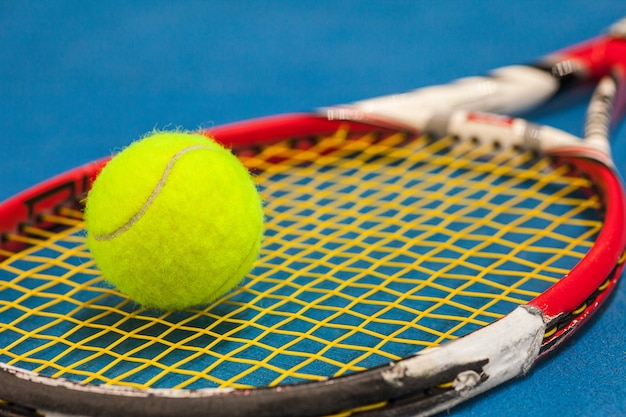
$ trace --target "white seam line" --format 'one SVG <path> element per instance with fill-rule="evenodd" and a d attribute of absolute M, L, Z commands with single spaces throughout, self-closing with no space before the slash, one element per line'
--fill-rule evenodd
<path fill-rule="evenodd" d="M 186 148 L 176 153 L 169 161 L 157 185 L 147 200 L 141 208 L 129 221 L 110 233 L 104 234 L 94 235 L 94 240 L 101 241 L 112 240 L 128 230 L 142 217 L 160 193 L 175 163 L 183 156 L 188 153 L 196 150 L 205 149 L 213 151 L 222 151 L 219 149 L 203 145 L 195 145 Z"/>

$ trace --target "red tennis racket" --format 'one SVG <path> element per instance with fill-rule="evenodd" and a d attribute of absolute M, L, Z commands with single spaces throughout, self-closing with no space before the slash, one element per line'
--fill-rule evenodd
<path fill-rule="evenodd" d="M 0 415 L 158 416 L 313 416 L 432 415 L 524 373 L 584 324 L 615 288 L 625 262 L 626 218 L 624 191 L 609 154 L 608 135 L 626 107 L 626 21 L 620 22 L 605 35 L 549 55 L 534 64 L 505 67 L 483 76 L 304 114 L 285 115 L 218 127 L 205 132 L 232 148 L 254 174 L 266 203 L 267 227 L 261 257 L 243 284 L 213 304 L 183 311 L 158 311 L 141 308 L 105 283 L 86 248 L 81 201 L 105 160 L 88 164 L 51 179 L 0 204 Z M 555 129 L 535 125 L 510 115 L 538 108 L 575 90 L 594 87 L 582 139 Z"/>

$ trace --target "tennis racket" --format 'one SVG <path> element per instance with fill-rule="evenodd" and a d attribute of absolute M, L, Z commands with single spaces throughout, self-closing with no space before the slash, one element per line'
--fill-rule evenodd
<path fill-rule="evenodd" d="M 157 416 L 394 416 L 435 414 L 528 371 L 536 361 L 559 347 L 608 299 L 623 270 L 626 245 L 625 195 L 609 153 L 608 134 L 626 106 L 626 20 L 615 24 L 607 34 L 547 56 L 532 65 L 509 66 L 484 75 L 397 95 L 326 108 L 314 113 L 277 116 L 216 127 L 205 132 L 233 149 L 254 175 L 266 204 L 267 223 L 261 256 L 244 282 L 217 302 L 183 311 L 159 311 L 142 308 L 106 284 L 86 247 L 81 202 L 106 159 L 84 165 L 23 192 L 0 204 L 0 415 Z M 511 116 L 547 105 L 580 89 L 592 90 L 583 138 Z"/>

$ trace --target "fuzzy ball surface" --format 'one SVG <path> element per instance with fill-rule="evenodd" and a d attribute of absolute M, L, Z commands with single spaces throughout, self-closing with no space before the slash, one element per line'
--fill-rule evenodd
<path fill-rule="evenodd" d="M 132 299 L 145 307 L 172 310 L 207 304 L 215 300 L 236 286 L 250 270 L 258 255 L 263 234 L 263 211 L 261 199 L 250 174 L 232 152 L 206 136 L 182 132 L 157 132 L 130 145 L 108 162 L 94 182 L 87 198 L 85 213 L 88 246 L 104 278 Z"/>

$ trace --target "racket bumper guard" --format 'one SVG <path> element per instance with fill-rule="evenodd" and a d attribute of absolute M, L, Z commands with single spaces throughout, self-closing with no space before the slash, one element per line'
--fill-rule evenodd
<path fill-rule="evenodd" d="M 407 380 L 424 378 L 430 375 L 444 373 L 446 368 L 456 367 L 464 363 L 474 363 L 480 360 L 487 361 L 483 369 L 484 375 L 480 378 L 467 378 L 468 374 L 462 373 L 458 375 L 453 385 L 458 394 L 427 410 L 417 410 L 417 416 L 427 416 L 446 410 L 467 399 L 490 389 L 510 379 L 527 373 L 538 356 L 545 331 L 544 319 L 540 309 L 530 306 L 521 306 L 498 321 L 464 337 L 425 351 L 408 360 L 403 361 L 383 375 L 390 384 L 406 384 Z"/>

